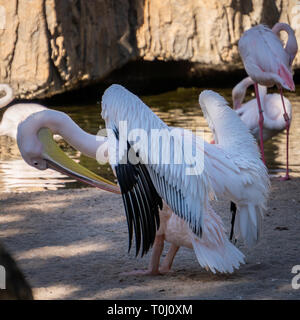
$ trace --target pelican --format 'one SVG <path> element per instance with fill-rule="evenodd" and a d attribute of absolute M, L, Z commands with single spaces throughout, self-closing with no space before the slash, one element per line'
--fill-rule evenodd
<path fill-rule="evenodd" d="M 17 139 L 17 129 L 19 124 L 27 118 L 31 114 L 45 110 L 49 109 L 41 104 L 33 103 L 17 103 L 13 104 L 14 97 L 13 90 L 9 85 L 5 84 L 0 84 L 0 92 L 4 91 L 5 95 L 0 98 L 0 109 L 5 108 L 6 109 L 2 117 L 0 125 L 0 136 L 7 136 L 15 140 Z M 57 141 L 62 138 L 57 135 L 55 135 L 53 140 Z"/>
<path fill-rule="evenodd" d="M 49 118 L 63 119 L 64 113 L 51 110 L 39 104 L 29 103 L 22 103 L 12 104 L 14 97 L 12 88 L 6 84 L 0 84 L 0 91 L 4 91 L 5 95 L 0 98 L 0 108 L 9 107 L 4 113 L 0 125 L 0 135 L 6 135 L 18 141 L 17 136 L 19 125 L 29 123 L 25 120 L 29 117 L 42 112 L 49 114 Z M 83 179 L 80 175 L 73 178 L 85 182 L 94 186 L 103 187 L 103 189 L 116 193 L 120 193 L 118 187 L 109 181 L 96 175 L 73 161 L 69 161 L 68 157 L 57 147 L 55 143 L 51 143 L 51 138 L 50 141 L 47 145 L 49 149 L 47 150 L 49 154 L 56 153 L 56 157 L 58 157 L 62 164 L 66 164 L 70 171 L 67 175 L 72 176 L 72 169 L 75 168 L 80 172 L 86 175 Z M 68 117 L 68 119 L 74 126 L 75 130 L 73 133 L 81 135 L 82 139 L 87 138 L 88 144 L 92 139 L 92 143 L 96 144 L 96 148 L 98 148 L 99 144 L 96 140 L 97 137 L 86 133 L 82 130 Z M 41 132 L 41 139 L 47 135 L 47 132 Z M 64 173 L 63 169 L 58 168 L 55 170 Z M 51 165 L 49 162 L 49 166 L 56 166 L 54 161 Z M 58 140 L 58 135 L 54 135 L 55 140 Z M 40 167 L 39 169 L 43 170 L 47 168 Z M 65 124 L 61 123 L 62 127 Z M 91 156 L 96 156 L 88 154 Z M 25 144 L 26 148 L 27 144 Z"/>
<path fill-rule="evenodd" d="M 42 111 L 47 109 L 46 107 L 39 104 L 31 103 L 25 103 L 27 104 L 22 103 L 10 104 L 14 101 L 14 96 L 13 89 L 9 85 L 5 84 L 0 84 L 0 92 L 2 91 L 6 94 L 0 98 L 0 108 L 7 108 L 4 113 L 0 125 L 0 135 L 5 135 L 10 137 L 16 140 L 17 132 L 17 128 L 19 124 L 23 121 L 30 115 L 36 112 Z"/>
<path fill-rule="evenodd" d="M 39 112 L 43 110 L 46 110 L 47 108 L 41 105 L 37 104 L 27 104 L 19 103 L 21 104 L 16 104 L 11 106 L 4 112 L 0 125 L 0 136 L 5 135 L 10 137 L 16 140 L 18 124 L 25 120 L 28 116 L 34 113 Z"/>
<path fill-rule="evenodd" d="M 13 100 L 14 98 L 13 90 L 10 85 L 6 84 L 0 84 L 0 92 L 4 92 L 4 94 L 0 99 L 0 108 L 2 108 L 9 105 Z"/>
<path fill-rule="evenodd" d="M 297 53 L 298 49 L 297 41 L 293 30 L 287 23 L 277 23 L 273 26 L 272 30 L 266 26 L 260 25 L 251 28 L 245 32 L 239 41 L 238 45 L 240 54 L 242 58 L 246 71 L 254 82 L 255 91 L 259 113 L 259 125 L 260 143 L 262 158 L 264 162 L 263 126 L 264 120 L 263 112 L 258 88 L 258 84 L 269 87 L 275 85 L 279 88 L 283 109 L 284 119 L 286 127 L 287 137 L 287 146 L 288 144 L 290 122 L 283 97 L 282 88 L 292 91 L 296 90 L 291 69 L 293 61 Z M 288 33 L 288 40 L 284 48 L 278 36 L 282 30 Z M 288 168 L 284 180 L 289 180 Z M 288 163 L 288 150 L 287 152 L 287 165 Z"/>
<path fill-rule="evenodd" d="M 193 136 L 186 142 L 188 147 L 195 144 L 202 161 L 197 161 L 191 169 L 191 163 L 167 164 L 154 161 L 161 159 L 161 146 L 154 143 L 152 155 L 145 143 L 133 144 L 122 132 L 121 122 L 125 120 L 129 133 L 135 129 L 142 130 L 149 138 L 153 132 L 161 134 L 166 138 L 170 138 L 171 129 L 148 108 L 140 99 L 120 85 L 112 85 L 105 92 L 102 99 L 102 113 L 108 132 L 108 138 L 100 141 L 99 137 L 86 133 L 75 124 L 66 114 L 52 110 L 45 110 L 31 115 L 18 126 L 17 141 L 22 156 L 29 165 L 41 170 L 51 168 L 67 174 L 79 180 L 108 191 L 117 193 L 121 192 L 126 214 L 129 234 L 129 250 L 131 246 L 133 233 L 135 234 L 136 256 L 141 249 L 143 255 L 154 245 L 148 273 L 157 273 L 164 240 L 170 241 L 172 245 L 162 266 L 162 271 L 169 270 L 179 246 L 193 247 L 200 265 L 209 269 L 213 272 L 231 272 L 243 262 L 243 255 L 226 237 L 221 220 L 211 208 L 210 199 L 217 196 L 224 196 L 234 201 L 237 205 L 237 215 L 236 234 L 244 240 L 247 245 L 254 245 L 259 239 L 263 213 L 266 207 L 269 185 L 269 181 L 266 169 L 260 158 L 257 146 L 254 139 L 244 124 L 221 96 L 211 91 L 203 91 L 199 98 L 200 105 L 208 123 L 214 134 L 217 145 L 210 145 L 198 136 Z M 120 188 L 112 183 L 92 173 L 67 157 L 56 145 L 52 138 L 52 134 L 58 134 L 76 149 L 90 157 L 97 158 L 99 150 L 108 151 L 110 163 L 117 177 Z M 180 145 L 183 135 L 182 129 L 172 132 L 173 142 L 171 149 L 179 145 L 179 151 L 189 159 L 184 147 Z M 133 161 L 122 161 L 132 157 Z M 120 148 L 122 140 L 124 149 Z"/>

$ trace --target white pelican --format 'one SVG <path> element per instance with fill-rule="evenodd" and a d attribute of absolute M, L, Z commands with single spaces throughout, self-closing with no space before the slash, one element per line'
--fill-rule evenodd
<path fill-rule="evenodd" d="M 82 181 L 109 191 L 119 193 L 118 188 L 73 162 L 59 149 L 51 138 L 51 134 L 59 134 L 76 149 L 89 156 L 95 158 L 99 148 L 108 149 L 111 164 L 116 173 L 120 186 L 126 213 L 129 233 L 129 249 L 131 245 L 133 230 L 136 238 L 136 255 L 142 245 L 142 255 L 147 252 L 154 243 L 150 272 L 157 273 L 159 260 L 164 240 L 171 241 L 172 245 L 162 269 L 169 269 L 179 245 L 193 246 L 199 262 L 203 266 L 213 271 L 231 272 L 243 262 L 243 255 L 226 238 L 221 220 L 213 211 L 209 203 L 211 195 L 225 196 L 237 204 L 238 221 L 235 232 L 249 245 L 255 244 L 259 238 L 262 216 L 265 209 L 269 186 L 269 181 L 265 166 L 260 159 L 258 150 L 254 139 L 236 113 L 229 107 L 224 99 L 212 91 L 206 91 L 201 94 L 199 100 L 204 114 L 215 135 L 216 146 L 208 144 L 195 135 L 192 139 L 204 160 L 196 164 L 193 175 L 187 175 L 186 171 L 190 166 L 185 163 L 177 164 L 161 164 L 153 163 L 147 146 L 142 144 L 137 145 L 127 140 L 127 136 L 121 136 L 120 121 L 126 120 L 129 132 L 133 129 L 142 129 L 150 135 L 153 129 L 166 129 L 163 134 L 169 136 L 171 129 L 162 121 L 137 97 L 121 86 L 113 85 L 105 91 L 102 100 L 102 115 L 106 122 L 107 128 L 111 130 L 106 141 L 98 141 L 97 137 L 84 132 L 64 113 L 51 110 L 46 110 L 33 114 L 20 124 L 18 128 L 17 140 L 20 151 L 25 161 L 32 166 L 42 170 L 49 167 L 65 173 Z M 114 136 L 118 140 L 125 139 L 125 146 L 142 161 L 137 163 L 113 163 L 112 159 L 115 150 L 114 143 L 108 143 Z M 174 137 L 175 144 L 182 140 L 182 130 L 178 130 Z M 160 154 L 161 148 L 154 144 L 154 155 Z M 158 212 L 163 205 L 162 198 L 167 205 L 164 211 Z M 168 211 L 168 207 L 172 209 L 172 215 Z M 182 146 L 183 155 L 186 155 Z"/>
<path fill-rule="evenodd" d="M 48 109 L 40 104 L 30 103 L 25 103 L 27 104 L 21 103 L 11 104 L 14 99 L 13 89 L 9 85 L 5 84 L 0 84 L 0 92 L 4 91 L 5 95 L 0 98 L 0 108 L 8 107 L 10 105 L 5 111 L 2 118 L 0 125 L 0 135 L 5 135 L 10 137 L 16 139 L 17 134 L 17 130 L 18 124 L 25 120 L 28 116 L 36 112 Z"/>
<path fill-rule="evenodd" d="M 256 96 L 259 113 L 259 122 L 260 142 L 262 157 L 264 163 L 263 128 L 264 118 L 258 88 L 258 84 L 269 87 L 276 85 L 279 89 L 282 102 L 287 133 L 287 142 L 288 139 L 290 123 L 287 111 L 285 105 L 282 92 L 282 88 L 289 90 L 294 91 L 295 89 L 291 67 L 294 59 L 298 50 L 297 41 L 294 32 L 288 24 L 282 23 L 276 23 L 272 30 L 265 26 L 259 25 L 251 28 L 245 32 L 239 41 L 238 46 L 246 71 L 254 82 Z M 281 30 L 288 32 L 288 40 L 284 48 L 278 36 Z M 284 179 L 288 180 L 289 176 L 287 171 Z"/>
<path fill-rule="evenodd" d="M 28 103 L 24 104 L 23 103 L 19 103 L 11 106 L 4 112 L 0 125 L 0 135 L 5 135 L 10 137 L 14 139 L 16 139 L 17 135 L 17 130 L 18 124 L 25 120 L 28 116 L 36 112 L 39 112 L 43 110 L 46 110 L 47 108 L 41 105 L 37 104 L 32 104 Z"/>
<path fill-rule="evenodd" d="M 0 84 L 0 92 L 4 92 L 5 94 L 0 99 L 0 108 L 2 108 L 8 105 L 9 105 L 9 103 L 13 101 L 14 97 L 13 90 L 8 84 Z"/>
<path fill-rule="evenodd" d="M 62 175 L 54 170 L 50 176 L 47 172 L 42 174 L 38 172 L 21 159 L 11 159 L 7 161 L 1 161 L 0 166 L 0 170 L 5 173 L 2 178 L 2 184 L 1 189 L 7 192 L 18 189 L 20 191 L 29 188 L 37 190 L 45 188 L 45 178 L 56 188 L 62 186 L 66 181 Z M 17 129 L 19 124 L 32 114 L 47 109 L 47 108 L 39 104 L 31 103 L 19 103 L 13 104 L 13 93 L 9 86 L 5 85 L 5 91 L 10 98 L 6 97 L 0 98 L 0 107 L 6 107 L 0 123 L 0 136 L 7 136 L 15 140 L 17 139 Z M 53 140 L 57 141 L 61 139 L 61 137 L 55 135 Z M 4 104 L 8 102 L 9 106 Z M 1 90 L 1 83 L 0 85 L 0 92 Z"/>
<path fill-rule="evenodd" d="M 278 94 L 267 94 L 267 87 L 258 85 L 259 94 L 261 101 L 262 110 L 264 114 L 263 133 L 263 140 L 266 141 L 286 129 L 286 123 L 284 119 L 284 112 L 282 108 L 281 96 Z M 249 86 L 254 84 L 254 82 L 249 76 L 237 84 L 232 91 L 233 107 L 242 120 L 246 125 L 258 142 L 260 138 L 259 133 L 259 115 L 257 107 L 257 100 L 253 99 L 245 103 L 243 101 L 245 97 L 246 91 Z M 290 101 L 285 97 L 283 97 L 287 115 L 289 118 L 289 123 L 291 123 L 292 117 L 292 107 Z M 288 175 L 288 140 L 287 138 L 286 149 L 286 175 Z"/>

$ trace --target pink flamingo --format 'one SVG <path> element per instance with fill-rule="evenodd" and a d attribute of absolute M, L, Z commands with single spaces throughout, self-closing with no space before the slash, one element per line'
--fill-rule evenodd
<path fill-rule="evenodd" d="M 284 117 L 284 113 L 282 106 L 281 96 L 278 94 L 267 94 L 267 87 L 259 85 L 258 86 L 259 95 L 261 100 L 262 110 L 264 114 L 263 133 L 263 141 L 266 141 L 286 129 L 286 123 Z M 254 82 L 249 76 L 241 81 L 233 88 L 232 93 L 233 106 L 240 118 L 246 125 L 258 142 L 260 138 L 259 131 L 259 115 L 257 112 L 257 100 L 253 99 L 245 103 L 243 103 L 248 86 L 254 85 Z M 286 110 L 289 118 L 289 122 L 291 123 L 292 115 L 292 107 L 290 101 L 285 97 L 283 97 Z M 288 159 L 287 157 L 286 172 L 288 172 Z M 288 143 L 286 147 L 288 154 Z"/>
<path fill-rule="evenodd" d="M 245 32 L 239 41 L 238 46 L 246 71 L 254 82 L 255 90 L 259 112 L 259 121 L 260 143 L 262 159 L 265 163 L 263 139 L 263 128 L 264 118 L 258 88 L 258 84 L 268 87 L 276 85 L 279 89 L 284 112 L 284 117 L 287 134 L 287 167 L 286 176 L 282 179 L 289 180 L 288 165 L 288 144 L 290 121 L 286 108 L 282 92 L 282 88 L 289 90 L 294 91 L 295 87 L 291 69 L 292 63 L 298 50 L 297 41 L 294 32 L 288 24 L 282 23 L 278 23 L 271 29 L 262 25 L 255 26 Z M 278 36 L 281 30 L 288 32 L 288 40 L 284 48 Z"/>

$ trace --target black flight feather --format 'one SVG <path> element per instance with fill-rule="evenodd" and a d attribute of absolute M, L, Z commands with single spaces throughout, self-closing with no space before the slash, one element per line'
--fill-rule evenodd
<path fill-rule="evenodd" d="M 136 246 L 136 257 L 139 253 L 140 249 L 142 249 L 141 256 L 148 252 L 154 243 L 156 232 L 159 227 L 159 209 L 162 209 L 162 200 L 157 192 L 149 174 L 147 167 L 141 161 L 136 164 L 129 163 L 129 152 L 132 152 L 130 144 L 127 141 L 127 150 L 124 155 L 128 159 L 122 159 L 121 163 L 116 165 L 115 170 L 120 187 L 126 215 L 129 235 L 129 250 L 131 249 L 132 241 L 132 234 L 134 229 Z M 119 134 L 117 128 L 114 131 L 117 140 L 119 140 Z"/>

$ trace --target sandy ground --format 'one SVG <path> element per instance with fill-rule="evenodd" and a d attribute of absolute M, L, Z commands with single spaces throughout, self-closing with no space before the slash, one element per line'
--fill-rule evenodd
<path fill-rule="evenodd" d="M 82 189 L 13 194 L 0 194 L 1 207 L 0 218 L 0 239 L 13 255 L 33 288 L 35 299 L 300 299 L 300 291 L 292 288 L 291 281 L 295 275 L 291 273 L 292 266 L 300 264 L 300 178 L 296 177 L 292 181 L 282 182 L 272 179 L 272 191 L 269 203 L 269 208 L 264 221 L 264 233 L 262 241 L 252 250 L 247 249 L 238 241 L 237 245 L 246 256 L 246 264 L 230 275 L 215 275 L 203 269 L 199 266 L 192 250 L 181 248 L 175 259 L 172 273 L 162 276 L 124 276 L 120 273 L 147 266 L 150 254 L 142 258 L 134 258 L 134 250 L 128 255 L 127 250 L 128 240 L 127 227 L 120 196 L 111 194 L 95 189 Z M 221 201 L 213 205 L 223 219 L 228 231 L 230 227 L 229 203 Z M 168 247 L 167 243 L 164 253 Z"/>

